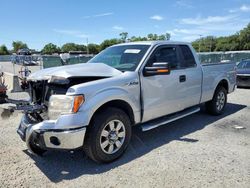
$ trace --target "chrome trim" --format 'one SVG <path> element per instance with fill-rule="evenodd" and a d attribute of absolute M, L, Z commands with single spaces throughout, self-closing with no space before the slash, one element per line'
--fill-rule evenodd
<path fill-rule="evenodd" d="M 86 132 L 86 127 L 84 127 L 76 130 L 57 132 L 52 131 L 44 132 L 43 134 L 45 146 L 48 148 L 63 149 L 75 149 L 80 147 L 83 146 L 85 134 Z M 57 137 L 60 141 L 60 145 L 55 145 L 50 142 L 50 137 L 53 137 L 51 136 Z"/>
<path fill-rule="evenodd" d="M 250 78 L 250 74 L 237 74 L 237 76 L 247 76 L 248 77 L 249 76 Z"/>

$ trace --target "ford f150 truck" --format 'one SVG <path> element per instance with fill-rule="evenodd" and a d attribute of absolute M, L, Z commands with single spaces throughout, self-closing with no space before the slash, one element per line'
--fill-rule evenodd
<path fill-rule="evenodd" d="M 202 103 L 206 103 L 206 109 L 210 114 L 219 115 L 223 113 L 227 100 L 227 94 L 234 91 L 236 83 L 236 65 L 232 63 L 220 63 L 201 65 L 197 56 L 191 44 L 179 42 L 155 41 L 157 42 L 140 42 L 119 44 L 108 48 L 97 55 L 87 63 L 46 69 L 35 72 L 28 77 L 30 89 L 30 103 L 23 107 L 24 114 L 17 132 L 26 143 L 29 150 L 35 154 L 41 155 L 49 149 L 61 149 L 72 150 L 81 147 L 89 157 L 95 161 L 102 162 L 110 162 L 121 156 L 130 142 L 132 126 L 139 124 L 144 132 L 176 120 L 199 111 Z"/>

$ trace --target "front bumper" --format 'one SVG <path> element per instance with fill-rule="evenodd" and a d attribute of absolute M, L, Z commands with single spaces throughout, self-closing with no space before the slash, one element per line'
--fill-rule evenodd
<path fill-rule="evenodd" d="M 80 147 L 83 146 L 85 134 L 86 132 L 86 126 L 74 128 L 75 129 L 50 129 L 47 127 L 54 127 L 55 121 L 45 121 L 38 123 L 33 124 L 27 116 L 28 115 L 24 115 L 22 119 L 18 129 L 17 132 L 20 136 L 22 140 L 26 142 L 28 148 L 30 149 L 30 142 L 31 138 L 36 140 L 39 145 L 39 147 L 46 150 L 51 149 L 75 149 Z"/>

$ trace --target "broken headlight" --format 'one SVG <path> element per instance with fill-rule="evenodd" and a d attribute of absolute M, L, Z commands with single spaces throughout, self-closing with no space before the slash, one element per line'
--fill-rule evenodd
<path fill-rule="evenodd" d="M 71 96 L 63 95 L 52 95 L 50 98 L 49 102 L 48 113 L 49 119 L 55 120 L 56 119 L 61 115 L 64 114 L 74 113 L 78 112 L 78 111 L 80 107 L 84 102 L 84 96 L 82 95 Z"/>
<path fill-rule="evenodd" d="M 69 84 L 70 81 L 66 78 L 58 76 L 51 76 L 49 80 L 48 79 L 48 83 L 58 84 L 63 85 Z"/>

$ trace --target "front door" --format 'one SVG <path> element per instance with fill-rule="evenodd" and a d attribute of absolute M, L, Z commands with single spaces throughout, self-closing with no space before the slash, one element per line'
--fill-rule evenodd
<path fill-rule="evenodd" d="M 180 82 L 180 76 L 184 74 L 184 70 L 179 68 L 180 64 L 181 57 L 179 55 L 177 46 L 173 45 L 165 45 L 156 48 L 147 61 L 145 66 L 150 67 L 153 63 L 158 62 L 165 62 L 169 63 L 171 70 L 170 75 L 159 75 L 149 76 L 145 77 L 141 72 L 142 104 L 143 112 L 143 116 L 142 120 L 143 122 L 179 111 L 183 109 L 183 103 L 185 99 L 185 86 L 184 82 Z"/>

